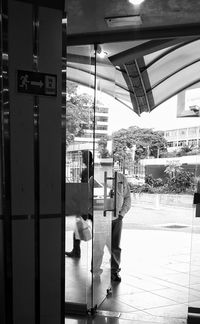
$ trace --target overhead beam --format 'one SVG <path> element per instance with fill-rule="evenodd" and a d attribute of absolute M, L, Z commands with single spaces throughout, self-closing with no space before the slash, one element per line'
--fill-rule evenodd
<path fill-rule="evenodd" d="M 94 67 L 95 63 L 94 57 L 88 55 L 83 55 L 71 53 L 68 50 L 67 57 L 67 62 L 76 63 L 82 64 L 90 66 L 93 65 Z M 111 65 L 110 61 L 106 58 L 107 59 L 103 59 L 97 58 L 96 62 L 98 65 L 105 66 L 109 66 Z"/>
<path fill-rule="evenodd" d="M 66 37 L 66 46 L 76 45 L 97 44 L 109 43 L 112 42 L 117 42 L 138 40 L 161 39 L 165 39 L 181 37 L 187 37 L 200 36 L 200 23 L 194 23 L 190 24 L 175 25 L 162 27 L 143 28 L 118 30 L 114 31 L 107 31 L 95 33 L 89 33 L 71 34 L 73 35 L 67 34 Z"/>

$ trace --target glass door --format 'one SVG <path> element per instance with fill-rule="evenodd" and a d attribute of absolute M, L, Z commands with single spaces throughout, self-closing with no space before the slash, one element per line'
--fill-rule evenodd
<path fill-rule="evenodd" d="M 180 318 L 186 320 L 189 305 L 188 320 L 198 317 L 199 300 L 198 279 L 199 263 L 198 259 L 199 233 L 199 218 L 195 216 L 193 202 L 193 187 L 194 155 L 187 156 L 186 152 L 193 134 L 188 134 L 195 129 L 190 128 L 189 119 L 184 119 L 188 124 L 180 129 L 171 129 L 171 121 L 177 108 L 177 99 L 173 98 L 161 107 L 157 108 L 148 115 L 138 116 L 127 105 L 126 95 L 123 102 L 115 100 L 125 93 L 119 81 L 122 76 L 121 68 L 112 66 L 103 50 L 104 44 L 100 46 L 80 46 L 68 48 L 67 80 L 73 84 L 67 90 L 66 176 L 66 310 L 70 312 L 86 312 L 94 310 L 128 312 L 137 319 Z M 111 284 L 111 228 L 114 211 L 115 171 L 125 174 L 131 189 L 132 206 L 123 221 L 121 273 L 123 281 L 119 285 Z M 80 243 L 80 253 L 74 257 L 67 254 L 73 251 L 75 226 L 79 216 L 87 215 L 87 221 L 92 230 L 92 239 Z M 114 294 L 120 296 L 116 308 L 111 296 L 108 306 L 106 298 L 111 292 L 111 286 Z M 83 170 L 86 174 L 86 182 L 82 181 Z M 189 272 L 190 247 L 192 242 L 190 268 Z M 92 161 L 91 168 L 87 168 L 89 161 Z M 83 157 L 86 150 L 87 160 Z M 196 152 L 193 146 L 191 153 Z M 198 215 L 198 204 L 195 211 Z M 182 103 L 182 95 L 178 96 Z M 156 137 L 156 146 L 153 142 Z M 194 213 L 192 226 L 192 213 Z M 180 174 L 182 179 L 180 184 Z"/>
<path fill-rule="evenodd" d="M 115 69 L 106 56 L 99 44 L 95 49 L 94 58 L 95 62 L 94 79 L 95 98 L 94 99 L 94 145 L 93 149 L 94 159 L 93 197 L 93 234 L 92 257 L 92 289 L 91 308 L 96 309 L 111 291 L 111 225 L 114 209 L 114 196 L 111 195 L 114 183 L 113 163 L 113 159 L 111 155 L 111 150 L 109 136 L 109 131 L 108 127 L 109 123 L 109 105 L 104 96 L 103 92 L 108 91 L 112 93 L 114 98 L 115 80 Z M 107 71 L 107 75 L 109 76 L 105 81 L 105 68 Z"/>
<path fill-rule="evenodd" d="M 113 79 L 113 90 L 115 100 L 103 93 L 103 88 L 106 81 L 101 78 L 104 60 L 100 65 L 100 58 L 96 65 L 95 135 L 94 174 L 94 214 L 93 229 L 94 233 L 93 244 L 93 308 L 98 307 L 99 312 L 109 311 L 110 316 L 120 314 L 120 318 L 156 322 L 172 319 L 185 321 L 187 317 L 189 276 L 189 265 L 191 242 L 191 228 L 193 209 L 193 171 L 195 171 L 195 155 L 186 156 L 185 151 L 187 147 L 181 147 L 181 142 L 177 138 L 176 152 L 168 150 L 167 143 L 164 137 L 165 131 L 165 120 L 171 128 L 170 120 L 174 118 L 177 108 L 177 104 L 174 98 L 164 106 L 156 109 L 150 114 L 145 114 L 139 117 L 132 110 L 127 108 L 126 102 L 118 104 L 116 100 L 121 89 L 118 82 L 114 81 L 120 79 L 120 67 L 108 70 L 107 75 Z M 125 175 L 130 185 L 132 205 L 123 220 L 123 228 L 121 242 L 122 253 L 121 258 L 121 283 L 111 281 L 110 257 L 112 214 L 114 207 L 112 195 L 113 183 L 113 174 L 116 171 Z M 108 128 L 107 136 L 99 133 L 103 124 Z M 176 137 L 181 136 L 184 129 L 176 130 Z M 105 301 L 106 293 L 113 292 Z M 190 125 L 189 120 L 185 119 L 188 129 Z M 190 147 L 190 135 L 188 130 L 189 138 L 187 143 Z M 98 193 L 98 185 L 101 189 L 102 193 Z M 105 113 L 109 114 L 105 120 Z M 107 92 L 111 93 L 108 87 Z M 110 144 L 112 139 L 112 149 Z"/>
<path fill-rule="evenodd" d="M 66 112 L 66 204 L 66 235 L 65 258 L 65 264 L 66 282 L 65 293 L 66 313 L 87 313 L 91 303 L 91 286 L 92 282 L 91 273 L 92 241 L 92 226 L 91 217 L 88 217 L 90 208 L 89 204 L 89 187 L 88 182 L 93 170 L 88 165 L 93 149 L 93 133 L 94 101 L 93 78 L 93 69 L 92 65 L 93 55 L 93 46 L 73 46 L 67 48 L 67 90 L 66 97 L 67 101 Z M 83 226 L 87 226 L 87 236 L 82 236 L 82 232 Z"/>
<path fill-rule="evenodd" d="M 99 47 L 89 46 L 73 46 L 67 48 L 67 97 L 66 120 L 66 242 L 65 255 L 66 287 L 65 291 L 66 313 L 81 313 L 94 312 L 110 292 L 110 276 L 111 222 L 115 199 L 110 194 L 115 177 L 113 171 L 113 160 L 111 156 L 108 138 L 108 116 L 109 108 L 102 93 L 106 88 L 114 92 L 115 69 L 107 59 L 101 59 Z M 79 226 L 82 222 L 87 225 L 92 235 L 86 238 L 80 237 Z M 103 69 L 107 69 L 109 76 L 108 81 L 102 78 Z"/>

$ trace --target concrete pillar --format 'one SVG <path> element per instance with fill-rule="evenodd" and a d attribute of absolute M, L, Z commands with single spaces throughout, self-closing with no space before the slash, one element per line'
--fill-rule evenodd
<path fill-rule="evenodd" d="M 5 179 L 4 173 L 11 176 L 5 181 L 8 191 L 3 186 L 2 201 L 4 207 L 6 201 L 9 208 L 3 208 L 0 220 L 0 278 L 4 277 L 5 289 L 0 292 L 0 323 L 29 324 L 64 323 L 64 297 L 63 279 L 64 269 L 63 230 L 64 218 L 62 206 L 62 187 L 63 178 L 62 131 L 61 127 L 62 75 L 62 17 L 63 13 L 61 1 L 54 4 L 54 8 L 49 8 L 45 6 L 51 6 L 51 2 L 43 1 L 36 6 L 34 1 L 19 1 L 9 0 L 7 9 L 8 13 L 7 30 L 2 26 L 4 39 L 7 35 L 8 47 L 8 80 L 7 91 L 5 87 L 5 81 L 2 87 L 7 93 L 7 105 L 4 97 L 2 107 L 6 118 L 2 119 L 2 143 L 3 152 L 1 158 L 5 168 L 1 168 L 2 175 Z M 25 71 L 44 74 L 45 86 L 53 87 L 45 76 L 51 74 L 57 83 L 55 92 L 47 91 L 40 93 L 34 79 L 29 76 L 27 86 L 20 83 L 19 71 Z M 31 83 L 32 94 L 28 90 Z M 22 87 L 25 92 L 19 92 Z"/>

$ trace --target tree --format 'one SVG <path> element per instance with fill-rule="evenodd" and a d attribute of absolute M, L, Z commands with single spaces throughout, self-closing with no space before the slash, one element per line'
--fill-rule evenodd
<path fill-rule="evenodd" d="M 121 161 L 126 158 L 130 159 L 130 152 L 127 152 L 127 148 L 132 148 L 136 144 L 135 155 L 135 161 L 149 157 L 159 157 L 163 152 L 167 151 L 166 146 L 167 148 L 167 143 L 162 132 L 157 131 L 153 131 L 152 129 L 145 128 L 141 128 L 134 126 L 132 126 L 127 129 L 122 129 L 118 131 L 113 133 L 112 137 L 113 143 L 113 151 L 114 157 L 116 161 Z"/>
<path fill-rule="evenodd" d="M 85 130 L 91 128 L 93 123 L 93 102 L 91 97 L 87 94 L 78 94 L 77 89 L 78 91 L 78 85 L 72 82 L 67 82 L 67 96 L 66 119 L 66 141 L 68 146 L 72 141 L 73 141 L 75 136 L 81 136 L 83 135 Z"/>

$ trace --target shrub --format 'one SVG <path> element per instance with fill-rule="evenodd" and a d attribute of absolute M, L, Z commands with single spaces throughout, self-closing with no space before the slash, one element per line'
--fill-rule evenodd
<path fill-rule="evenodd" d="M 159 187 L 164 185 L 164 180 L 160 178 L 154 179 L 152 175 L 151 174 L 145 177 L 145 183 L 153 187 Z"/>
<path fill-rule="evenodd" d="M 152 175 L 149 175 L 145 177 L 145 183 L 142 185 L 136 185 L 132 183 L 129 183 L 130 188 L 131 192 L 138 193 L 185 193 L 186 191 L 192 193 L 194 189 L 194 174 L 191 172 L 187 171 L 180 167 L 175 167 L 169 166 L 166 170 L 167 178 L 163 179 L 160 178 L 154 179 Z"/>
<path fill-rule="evenodd" d="M 167 182 L 168 187 L 171 192 L 179 193 L 184 192 L 186 192 L 186 190 L 193 187 L 194 181 L 194 174 L 188 171 L 182 170 L 181 172 L 177 173 L 172 177 L 169 178 Z"/>
<path fill-rule="evenodd" d="M 144 183 L 146 184 L 140 185 L 136 185 L 130 182 L 129 183 L 130 191 L 133 193 L 140 193 L 144 192 L 149 193 L 154 193 L 154 188 L 148 184 Z"/>

